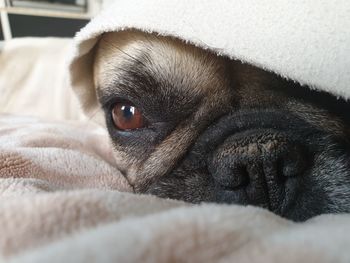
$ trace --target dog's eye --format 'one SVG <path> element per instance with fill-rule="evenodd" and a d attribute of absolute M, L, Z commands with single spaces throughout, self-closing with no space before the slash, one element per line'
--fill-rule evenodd
<path fill-rule="evenodd" d="M 114 107 L 112 111 L 112 117 L 115 125 L 117 129 L 122 130 L 130 130 L 139 129 L 145 127 L 145 122 L 144 118 L 142 114 L 137 108 L 130 104 L 126 103 L 117 103 Z"/>

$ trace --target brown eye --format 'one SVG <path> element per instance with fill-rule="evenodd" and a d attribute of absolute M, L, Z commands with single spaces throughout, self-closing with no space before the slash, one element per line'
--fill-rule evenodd
<path fill-rule="evenodd" d="M 112 117 L 115 125 L 117 129 L 122 130 L 132 130 L 142 128 L 145 126 L 145 121 L 143 117 L 141 112 L 135 107 L 133 105 L 126 103 L 119 103 L 114 106 L 114 107 L 112 111 Z"/>

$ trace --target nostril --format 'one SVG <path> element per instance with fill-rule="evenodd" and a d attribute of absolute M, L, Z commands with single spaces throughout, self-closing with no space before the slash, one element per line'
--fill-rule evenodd
<path fill-rule="evenodd" d="M 215 180 L 218 185 L 219 186 L 226 190 L 235 190 L 239 188 L 243 187 L 249 184 L 249 173 L 247 169 L 247 166 L 236 161 L 226 162 L 225 165 L 218 166 L 212 174 L 213 175 Z"/>
<path fill-rule="evenodd" d="M 249 173 L 246 166 L 242 165 L 236 165 L 232 170 L 232 187 L 235 188 L 241 187 L 245 186 L 249 184 Z"/>
<path fill-rule="evenodd" d="M 299 165 L 293 160 L 287 159 L 282 163 L 284 163 L 283 167 L 282 172 L 285 177 L 293 177 L 299 175 L 300 173 Z"/>
<path fill-rule="evenodd" d="M 285 178 L 298 176 L 302 174 L 306 168 L 307 159 L 305 154 L 301 150 L 296 148 L 297 147 L 293 147 L 292 149 L 285 154 L 277 161 L 278 163 L 278 168 L 279 174 L 281 174 Z"/>

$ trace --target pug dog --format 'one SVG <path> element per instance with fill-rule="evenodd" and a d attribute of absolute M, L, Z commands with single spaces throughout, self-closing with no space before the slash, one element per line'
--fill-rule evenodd
<path fill-rule="evenodd" d="M 143 193 L 195 203 L 210 202 L 260 206 L 286 218 L 301 221 L 320 214 L 350 212 L 350 104 L 323 92 L 317 92 L 257 67 L 227 58 L 174 38 L 130 30 L 122 32 L 104 33 L 94 50 L 93 75 L 96 93 L 113 146 L 117 165 L 137 193 Z"/>

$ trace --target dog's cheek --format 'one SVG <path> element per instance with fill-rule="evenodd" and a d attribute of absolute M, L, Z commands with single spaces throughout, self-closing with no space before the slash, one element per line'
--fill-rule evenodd
<path fill-rule="evenodd" d="M 329 147 L 315 157 L 314 164 L 312 169 L 309 174 L 305 174 L 303 179 L 302 177 L 299 182 L 296 201 L 294 203 L 294 207 L 291 207 L 285 216 L 301 221 L 314 216 L 325 213 L 331 213 L 350 212 L 350 173 L 349 154 L 341 153 Z"/>
<path fill-rule="evenodd" d="M 113 152 L 115 163 L 116 168 L 120 171 L 125 175 L 127 176 L 128 173 L 134 169 L 139 166 L 142 160 L 141 160 L 130 154 L 120 149 L 120 147 L 114 147 Z"/>
<path fill-rule="evenodd" d="M 318 177 L 328 198 L 328 203 L 327 207 L 329 212 L 350 212 L 350 164 L 349 159 L 350 153 L 334 153 L 325 151 L 319 158 L 319 162 L 320 164 L 318 169 L 320 176 Z"/>
<path fill-rule="evenodd" d="M 208 201 L 212 201 L 215 195 L 214 190 L 214 186 L 212 181 L 207 174 L 201 174 L 194 172 L 190 173 L 186 171 L 177 170 L 169 175 L 165 176 L 159 180 L 154 183 L 148 188 L 147 193 L 158 196 L 158 197 L 175 199 L 193 203 L 198 203 Z"/>
<path fill-rule="evenodd" d="M 183 200 L 185 186 L 184 181 L 178 180 L 173 180 L 167 179 L 169 180 L 160 180 L 154 183 L 147 189 L 146 193 L 149 194 L 157 196 L 163 198 L 168 198 L 172 199 Z"/>

